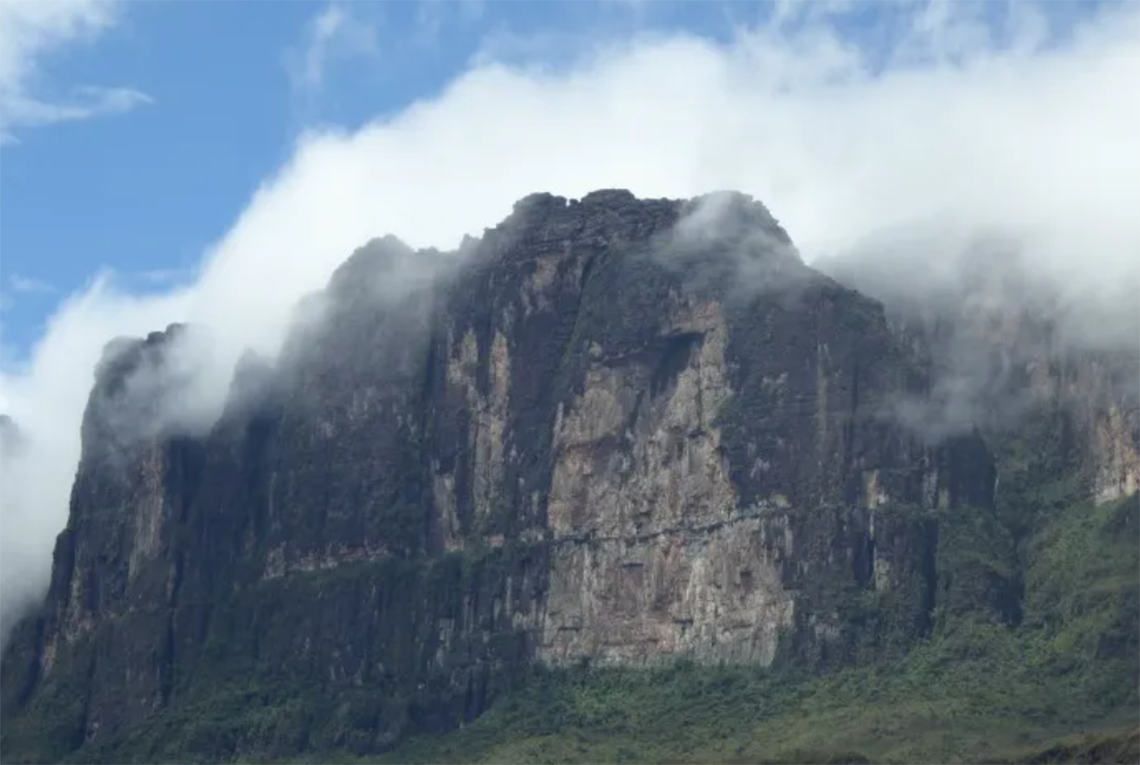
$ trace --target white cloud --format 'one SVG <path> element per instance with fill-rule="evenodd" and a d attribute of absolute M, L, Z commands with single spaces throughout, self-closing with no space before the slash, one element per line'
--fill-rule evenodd
<path fill-rule="evenodd" d="M 116 22 L 119 3 L 112 0 L 3 0 L 0 4 L 0 143 L 16 142 L 11 130 L 123 112 L 152 101 L 147 95 L 127 87 L 80 86 L 61 98 L 45 98 L 41 92 L 46 89 L 39 67 L 43 60 L 64 47 L 95 40 Z"/>
<path fill-rule="evenodd" d="M 56 291 L 54 286 L 47 282 L 42 280 L 17 274 L 13 274 L 8 279 L 10 289 L 14 292 L 28 294 L 49 294 Z"/>
<path fill-rule="evenodd" d="M 379 51 L 377 31 L 372 24 L 349 11 L 345 5 L 333 2 L 327 5 L 311 19 L 306 29 L 301 50 L 293 51 L 287 61 L 287 69 L 296 90 L 304 92 L 316 92 L 324 85 L 328 69 L 335 59 L 357 56 L 367 57 L 376 55 Z"/>
<path fill-rule="evenodd" d="M 5 471 L 3 518 L 2 553 L 5 588 L 15 579 L 42 588 L 50 566 L 51 539 L 66 521 L 69 486 L 79 454 L 78 425 L 100 349 L 112 335 L 141 334 L 177 319 L 200 323 L 219 338 L 215 383 L 224 386 L 233 359 L 246 345 L 273 354 L 295 300 L 322 285 L 350 251 L 372 237 L 392 232 L 413 244 L 449 247 L 505 217 L 516 199 L 539 189 L 576 197 L 598 187 L 626 187 L 643 196 L 688 196 L 720 188 L 738 188 L 767 203 L 809 260 L 850 247 L 865 238 L 935 220 L 954 232 L 994 226 L 1023 238 L 1037 269 L 1057 283 L 1098 291 L 1137 283 L 1140 183 L 1140 100 L 1130 97 L 1140 79 L 1140 5 L 1103 8 L 1078 33 L 1050 47 L 1032 42 L 998 48 L 986 36 L 959 34 L 945 16 L 895 41 L 896 67 L 880 73 L 818 20 L 779 33 L 769 26 L 740 31 L 728 45 L 679 34 L 606 45 L 553 72 L 481 62 L 437 97 L 353 133 L 330 131 L 305 134 L 287 164 L 262 184 L 234 225 L 209 251 L 194 283 L 157 297 L 133 297 L 102 281 L 60 307 L 25 368 L 0 379 L 0 392 L 13 414 L 36 438 L 34 476 Z M 930 51 L 953 50 L 953 56 L 914 56 L 918 39 Z M 910 255 L 921 260 L 932 253 L 916 248 Z"/>

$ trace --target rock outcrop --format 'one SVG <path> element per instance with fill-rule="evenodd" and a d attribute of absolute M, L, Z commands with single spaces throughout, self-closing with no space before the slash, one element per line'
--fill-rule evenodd
<path fill-rule="evenodd" d="M 25 452 L 27 447 L 25 435 L 17 423 L 8 415 L 0 413 L 0 493 L 4 494 L 7 508 L 13 506 L 13 488 L 8 482 L 9 472 Z M 0 602 L 23 606 L 27 598 L 23 582 L 16 581 L 10 576 L 0 580 Z M 7 647 L 7 638 L 20 615 L 20 608 L 9 608 L 0 610 L 0 651 Z M 14 519 L 10 516 L 2 519 L 6 528 L 10 530 Z M 9 560 L 9 551 L 15 546 L 5 546 L 4 559 Z"/>
<path fill-rule="evenodd" d="M 1067 295 L 1057 279 L 1044 277 L 1015 250 L 993 250 L 982 243 L 973 250 L 945 254 L 937 265 L 900 274 L 895 257 L 865 253 L 825 264 L 828 273 L 885 303 L 889 322 L 900 337 L 909 338 L 921 365 L 931 370 L 932 390 L 908 407 L 921 428 L 941 437 L 978 427 L 998 452 L 1012 441 L 1032 440 L 1054 459 L 1053 478 L 1063 473 L 1077 495 L 1102 504 L 1140 491 L 1140 316 L 1135 301 L 1136 282 L 1121 301 L 1109 295 L 1099 304 L 1083 296 Z"/>
<path fill-rule="evenodd" d="M 895 649 L 930 632 L 938 605 L 963 586 L 939 574 L 940 528 L 963 506 L 992 511 L 996 471 L 989 450 L 969 425 L 930 439 L 899 416 L 900 404 L 930 397 L 930 365 L 888 321 L 881 304 L 805 266 L 764 206 L 737 195 L 717 204 L 718 220 L 687 231 L 694 203 L 637 199 L 625 191 L 601 191 L 575 201 L 540 194 L 523 199 L 506 221 L 455 253 L 413 252 L 392 238 L 373 242 L 349 257 L 320 297 L 320 320 L 302 325 L 273 364 L 250 357 L 239 366 L 230 407 L 207 435 L 185 435 L 159 414 L 177 405 L 180 380 L 162 372 L 179 343 L 179 328 L 109 347 L 88 407 L 68 526 L 58 538 L 51 589 L 41 613 L 19 626 L 3 663 L 4 758 L 97 755 L 125 737 L 151 735 L 184 710 L 296 697 L 295 714 L 209 744 L 231 755 L 269 755 L 334 747 L 381 751 L 411 730 L 441 730 L 471 720 L 533 664 L 611 663 L 645 665 L 677 658 L 818 667 Z M 1135 488 L 1135 414 L 1110 414 L 1096 425 L 1103 451 L 1097 492 Z M 1014 619 L 999 581 L 992 586 L 994 619 Z M 873 622 L 858 618 L 870 602 L 890 616 Z"/>

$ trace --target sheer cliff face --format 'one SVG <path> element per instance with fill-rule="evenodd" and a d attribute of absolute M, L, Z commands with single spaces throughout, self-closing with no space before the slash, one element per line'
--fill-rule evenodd
<path fill-rule="evenodd" d="M 0 476 L 4 475 L 25 452 L 26 446 L 23 434 L 15 421 L 5 414 L 0 414 Z M 29 598 L 25 592 L 21 582 L 16 582 L 10 575 L 0 579 L 0 602 L 11 604 L 16 601 L 23 607 Z M 17 618 L 18 609 L 0 609 L 0 651 L 7 645 L 7 638 Z M 7 508 L 14 505 L 10 486 L 2 489 L 7 493 L 5 498 Z M 7 548 L 5 552 L 5 559 L 11 572 L 12 565 Z M 11 528 L 10 518 L 4 522 Z"/>
<path fill-rule="evenodd" d="M 976 251 L 948 258 L 936 268 L 900 275 L 890 255 L 867 255 L 826 265 L 835 277 L 882 301 L 897 335 L 910 338 L 923 366 L 931 369 L 932 390 L 903 410 L 917 417 L 920 429 L 941 437 L 974 425 L 988 433 L 993 444 L 1020 438 L 1055 441 L 1047 448 L 1075 475 L 1081 495 L 1099 504 L 1118 499 L 1140 491 L 1140 316 L 1133 302 L 1073 300 L 1056 284 L 1036 275 L 1031 263 L 1013 251 L 992 252 L 983 246 Z"/>
<path fill-rule="evenodd" d="M 855 642 L 887 637 L 851 633 L 838 592 L 889 598 L 907 637 L 924 635 L 941 592 L 936 563 L 939 518 L 956 505 L 989 506 L 994 480 L 989 455 L 972 435 L 925 444 L 891 417 L 898 399 L 925 391 L 924 373 L 891 332 L 878 304 L 808 269 L 789 251 L 787 236 L 759 205 L 743 205 L 747 223 L 699 238 L 677 236 L 681 202 L 639 200 L 615 190 L 572 202 L 541 194 L 522 201 L 508 220 L 456 255 L 411 252 L 393 240 L 376 241 L 351 256 L 320 299 L 322 321 L 299 329 L 274 367 L 250 358 L 237 372 L 234 403 L 208 435 L 196 439 L 138 426 L 178 395 L 177 384 L 129 385 L 139 369 L 161 370 L 177 330 L 111 349 L 89 405 L 68 527 L 58 539 L 52 587 L 42 616 L 22 624 L 5 659 L 5 715 L 49 718 L 61 752 L 99 743 L 224 683 L 309 683 L 335 693 L 368 692 L 366 748 L 384 747 L 412 723 L 422 729 L 446 727 L 479 714 L 493 693 L 533 663 L 649 663 L 673 657 L 750 662 L 848 660 Z"/>

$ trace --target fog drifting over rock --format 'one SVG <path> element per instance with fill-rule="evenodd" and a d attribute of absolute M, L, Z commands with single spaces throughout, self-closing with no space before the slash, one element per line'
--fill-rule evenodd
<path fill-rule="evenodd" d="M 739 189 L 768 205 L 808 263 L 878 241 L 911 264 L 947 256 L 922 244 L 991 230 L 1013 239 L 1034 272 L 1067 294 L 1097 305 L 1122 294 L 1135 300 L 1140 281 L 1140 104 L 1140 4 L 1104 7 L 1061 40 L 1041 34 L 1028 9 L 1019 11 L 1001 46 L 977 32 L 963 11 L 919 12 L 874 66 L 860 47 L 838 35 L 826 16 L 787 27 L 776 24 L 738 29 L 728 44 L 686 35 L 652 36 L 596 46 L 558 70 L 497 62 L 491 50 L 441 94 L 353 132 L 326 130 L 304 134 L 288 162 L 262 185 L 206 254 L 190 285 L 161 295 L 127 295 L 106 275 L 60 305 L 24 365 L 0 376 L 0 410 L 12 416 L 27 437 L 26 449 L 5 462 L 0 493 L 0 622 L 42 595 L 50 573 L 53 539 L 66 523 L 71 482 L 79 456 L 79 425 L 96 363 L 107 340 L 189 321 L 209 336 L 208 387 L 218 401 L 243 350 L 275 354 L 298 299 L 320 288 L 354 248 L 390 232 L 415 247 L 456 248 L 462 238 L 504 219 L 517 199 L 538 190 L 575 198 L 597 188 L 628 188 L 639 196 L 685 198 L 717 189 Z"/>

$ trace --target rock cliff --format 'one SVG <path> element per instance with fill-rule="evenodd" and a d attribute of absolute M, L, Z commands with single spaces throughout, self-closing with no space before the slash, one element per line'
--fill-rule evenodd
<path fill-rule="evenodd" d="M 1098 295 L 1096 299 L 1068 294 L 1055 278 L 1042 278 L 1029 259 L 1016 250 L 988 247 L 983 242 L 962 252 L 943 253 L 942 263 L 902 273 L 891 254 L 861 253 L 858 257 L 824 264 L 828 274 L 885 303 L 889 322 L 898 336 L 909 338 L 922 366 L 930 370 L 932 389 L 909 410 L 926 418 L 926 429 L 941 436 L 961 431 L 964 424 L 983 430 L 993 448 L 1001 452 L 1011 441 L 1034 440 L 1055 459 L 1054 474 L 1071 479 L 1076 494 L 1101 504 L 1135 494 L 1140 487 L 1140 317 L 1135 296 L 1140 284 L 1120 284 L 1125 296 Z"/>
<path fill-rule="evenodd" d="M 4 492 L 6 506 L 10 507 L 14 504 L 10 486 L 3 486 L 3 476 L 14 464 L 26 450 L 25 437 L 18 424 L 8 415 L 0 414 L 0 492 Z M 24 605 L 25 596 L 17 582 L 13 582 L 10 576 L 0 579 L 0 602 L 10 603 L 15 602 Z M 7 646 L 6 638 L 10 633 L 18 616 L 19 610 L 0 610 L 0 650 Z M 8 566 L 13 566 L 5 549 L 5 559 Z"/>
<path fill-rule="evenodd" d="M 188 433 L 169 417 L 185 391 L 184 364 L 171 364 L 189 327 L 109 344 L 83 422 L 83 452 L 44 607 L 17 628 L 3 662 L 4 759 L 122 757 L 121 741 L 133 740 L 144 757 L 175 731 L 199 757 L 275 756 L 333 748 L 381 752 L 411 732 L 443 731 L 473 720 L 534 665 L 653 665 L 677 659 L 821 669 L 897 652 L 930 634 L 942 607 L 964 597 L 982 603 L 998 623 L 1019 620 L 1015 577 L 950 578 L 940 564 L 959 509 L 994 517 L 994 457 L 971 423 L 932 436 L 899 414 L 905 402 L 928 401 L 935 387 L 928 343 L 893 326 L 880 303 L 802 264 L 785 232 L 761 204 L 736 195 L 716 199 L 716 220 L 703 220 L 708 201 L 641 200 L 624 191 L 597 191 L 577 201 L 541 194 L 522 199 L 508 219 L 456 253 L 414 252 L 389 237 L 354 252 L 315 300 L 317 318 L 298 325 L 278 360 L 243 359 L 225 412 L 206 433 Z M 1098 442 L 1097 494 L 1136 490 L 1136 410 L 1093 408 Z M 192 720 L 235 709 L 270 709 L 255 725 L 195 728 Z"/>

